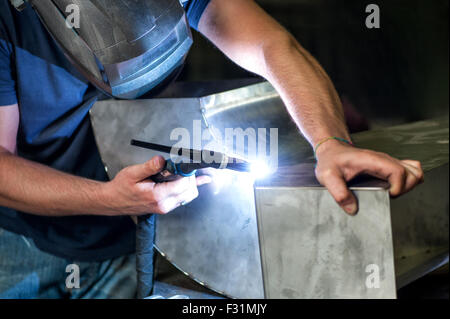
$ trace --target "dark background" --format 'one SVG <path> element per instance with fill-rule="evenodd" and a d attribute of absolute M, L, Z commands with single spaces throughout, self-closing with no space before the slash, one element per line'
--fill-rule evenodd
<path fill-rule="evenodd" d="M 344 103 L 352 106 L 367 119 L 371 127 L 384 126 L 447 115 L 449 102 L 448 88 L 449 84 L 448 9 L 448 0 L 385 0 L 381 1 L 343 0 L 259 0 L 258 3 L 292 33 L 306 49 L 316 57 L 331 77 Z M 180 78 L 184 81 L 205 81 L 253 77 L 255 76 L 241 69 L 226 58 L 210 43 L 199 34 L 194 32 L 195 43 Z M 368 14 L 364 10 L 369 3 L 374 3 L 380 6 L 381 29 L 367 29 L 364 23 Z M 235 21 L 241 24 L 245 28 L 245 21 Z"/>

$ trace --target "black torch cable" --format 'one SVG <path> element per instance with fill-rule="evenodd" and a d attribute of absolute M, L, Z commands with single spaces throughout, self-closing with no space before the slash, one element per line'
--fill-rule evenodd
<path fill-rule="evenodd" d="M 154 273 L 154 251 L 153 247 L 155 236 L 155 217 L 152 213 L 151 215 L 138 216 L 138 220 L 136 232 L 136 259 L 137 281 L 137 296 L 139 299 L 143 299 L 151 295 L 153 289 Z"/>

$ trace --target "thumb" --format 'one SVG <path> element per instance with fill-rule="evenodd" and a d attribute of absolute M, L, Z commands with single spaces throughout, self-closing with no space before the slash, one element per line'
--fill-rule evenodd
<path fill-rule="evenodd" d="M 142 164 L 131 166 L 129 169 L 129 173 L 132 179 L 138 182 L 148 178 L 162 171 L 166 163 L 165 159 L 161 156 L 155 156 L 150 160 Z"/>
<path fill-rule="evenodd" d="M 348 188 L 345 180 L 342 176 L 337 173 L 332 173 L 323 177 L 321 182 L 328 190 L 332 196 L 338 204 L 347 214 L 351 215 L 355 215 L 358 210 L 358 206 L 356 198 L 353 194 Z"/>

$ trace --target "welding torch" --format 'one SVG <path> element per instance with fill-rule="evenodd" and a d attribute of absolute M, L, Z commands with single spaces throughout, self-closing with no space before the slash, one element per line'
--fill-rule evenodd
<path fill-rule="evenodd" d="M 252 167 L 250 162 L 234 157 L 229 156 L 223 153 L 209 150 L 198 150 L 182 148 L 173 148 L 158 144 L 141 141 L 132 139 L 131 141 L 131 145 L 160 152 L 168 153 L 182 157 L 187 157 L 191 162 L 175 162 L 170 159 L 166 159 L 166 164 L 162 171 L 159 173 L 150 177 L 154 182 L 158 183 L 172 181 L 180 177 L 189 177 L 195 175 L 198 170 L 207 168 L 222 169 L 228 169 L 240 172 L 250 172 Z M 176 154 L 174 154 L 173 150 L 177 150 Z"/>

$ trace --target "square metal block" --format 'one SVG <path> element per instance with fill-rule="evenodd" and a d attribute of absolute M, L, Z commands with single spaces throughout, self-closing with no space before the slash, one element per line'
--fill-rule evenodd
<path fill-rule="evenodd" d="M 353 190 L 359 201 L 359 213 L 355 216 L 349 216 L 339 207 L 326 189 L 317 184 L 311 176 L 312 167 L 308 166 L 301 168 L 289 168 L 289 175 L 267 183 L 259 183 L 255 188 L 256 209 L 263 274 L 265 298 L 395 298 L 396 294 L 393 246 L 389 195 L 383 182 L 376 186 L 370 185 L 373 181 L 363 186 L 354 186 Z M 289 176 L 308 175 L 312 178 L 289 178 Z M 299 174 L 299 169 L 305 173 Z"/>

